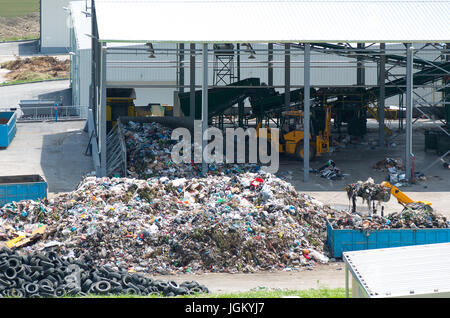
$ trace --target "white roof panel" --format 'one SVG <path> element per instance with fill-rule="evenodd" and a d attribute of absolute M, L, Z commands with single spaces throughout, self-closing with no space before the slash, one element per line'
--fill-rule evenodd
<path fill-rule="evenodd" d="M 343 257 L 354 276 L 361 284 L 368 293 L 370 297 L 395 297 L 445 293 L 450 293 L 450 243 L 442 243 L 438 244 L 433 244 L 388 248 L 356 251 L 343 253 Z"/>
<path fill-rule="evenodd" d="M 443 42 L 450 41 L 450 1 L 407 1 L 403 0 L 365 1 L 252 1 L 176 1 L 172 0 L 162 1 L 126 1 L 96 0 L 96 10 L 100 41 L 113 42 L 117 41 L 144 42 L 217 42 L 345 42 Z"/>
<path fill-rule="evenodd" d="M 69 3 L 69 7 L 72 18 L 73 27 L 76 40 L 77 49 L 80 50 L 90 49 L 92 44 L 92 40 L 90 36 L 92 29 L 90 12 L 91 14 L 90 6 L 90 2 L 88 2 L 88 7 L 86 10 L 86 1 L 72 1 Z M 108 43 L 106 47 L 127 47 L 131 46 L 142 45 L 142 43 L 132 43 L 128 42 L 124 43 L 117 42 L 115 43 Z"/>

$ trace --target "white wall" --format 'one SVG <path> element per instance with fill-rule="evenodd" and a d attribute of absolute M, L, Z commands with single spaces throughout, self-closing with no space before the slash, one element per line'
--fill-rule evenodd
<path fill-rule="evenodd" d="M 68 7 L 70 0 L 41 0 L 41 53 L 67 53 L 67 49 L 70 45 L 70 21 L 69 14 L 62 7 Z"/>

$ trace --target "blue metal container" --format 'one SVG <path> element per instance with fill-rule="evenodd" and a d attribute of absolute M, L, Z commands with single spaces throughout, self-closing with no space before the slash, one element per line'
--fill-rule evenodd
<path fill-rule="evenodd" d="M 4 148 L 8 147 L 14 137 L 16 133 L 16 117 L 17 119 L 15 112 L 0 112 L 0 119 L 5 119 L 7 120 L 6 124 L 1 124 L 0 122 L 0 148 Z"/>
<path fill-rule="evenodd" d="M 42 199 L 47 197 L 47 184 L 41 176 L 37 175 L 20 175 L 18 176 L 6 176 L 0 177 L 0 207 L 12 201 L 31 200 Z"/>
<path fill-rule="evenodd" d="M 384 248 L 426 244 L 443 243 L 450 242 L 450 228 L 428 229 L 387 229 L 371 231 L 364 230 L 334 229 L 328 219 L 327 222 L 327 243 L 333 258 L 341 258 L 343 252 L 370 249 Z"/>

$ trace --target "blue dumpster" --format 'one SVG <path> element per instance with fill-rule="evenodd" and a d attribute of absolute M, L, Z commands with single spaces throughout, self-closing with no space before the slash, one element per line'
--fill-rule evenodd
<path fill-rule="evenodd" d="M 371 249 L 397 247 L 415 245 L 442 243 L 450 242 L 450 228 L 412 229 L 394 229 L 372 230 L 334 229 L 331 224 L 333 220 L 327 220 L 327 244 L 330 250 L 332 258 L 341 258 L 343 252 Z"/>
<path fill-rule="evenodd" d="M 15 112 L 0 112 L 0 148 L 4 148 L 8 147 L 14 137 L 16 133 L 16 117 L 17 119 Z"/>
<path fill-rule="evenodd" d="M 4 176 L 0 177 L 0 207 L 12 201 L 31 200 L 42 199 L 47 197 L 47 184 L 41 176 L 37 175 L 19 175 L 17 176 Z"/>

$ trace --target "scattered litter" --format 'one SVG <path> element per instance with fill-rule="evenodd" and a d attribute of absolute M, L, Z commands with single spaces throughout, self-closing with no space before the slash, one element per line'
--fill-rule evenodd
<path fill-rule="evenodd" d="M 381 160 L 374 164 L 373 168 L 376 169 L 380 171 L 390 171 L 389 169 L 401 170 L 405 170 L 405 168 L 400 158 L 396 158 L 396 159 L 388 157 L 382 160 Z"/>
<path fill-rule="evenodd" d="M 343 174 L 339 168 L 337 168 L 335 162 L 332 160 L 328 160 L 323 166 L 317 169 L 311 169 L 311 172 L 318 174 L 320 177 L 325 178 L 331 180 L 339 180 L 343 179 L 345 175 Z"/>
<path fill-rule="evenodd" d="M 379 171 L 385 171 L 389 173 L 388 177 L 386 179 L 392 184 L 397 187 L 401 187 L 408 186 L 408 182 L 406 177 L 405 168 L 404 164 L 400 158 L 388 158 L 388 157 L 382 160 L 381 160 L 374 164 L 373 168 Z M 417 171 L 413 174 L 416 181 L 425 181 L 426 179 L 424 174 Z"/>
<path fill-rule="evenodd" d="M 446 169 L 450 169 L 450 163 L 449 163 L 442 158 L 440 159 L 443 164 L 443 167 Z"/>

